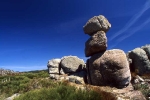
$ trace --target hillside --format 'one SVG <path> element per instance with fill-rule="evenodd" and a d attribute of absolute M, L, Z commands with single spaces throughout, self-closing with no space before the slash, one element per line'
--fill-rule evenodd
<path fill-rule="evenodd" d="M 72 86 L 69 86 L 68 83 L 64 82 L 57 82 L 49 79 L 49 76 L 46 70 L 42 70 L 40 71 L 35 71 L 23 72 L 19 74 L 15 75 L 10 75 L 0 76 L 0 100 L 14 100 L 12 99 L 4 99 L 14 95 L 12 94 L 19 95 L 20 95 L 19 98 L 14 99 L 17 100 L 41 100 L 40 98 L 42 98 L 42 100 L 54 100 L 54 99 L 61 100 L 73 100 L 74 97 L 74 100 L 94 100 L 92 99 L 98 100 L 100 99 L 100 95 L 98 95 L 98 93 L 92 91 L 88 91 L 76 90 L 76 88 Z"/>

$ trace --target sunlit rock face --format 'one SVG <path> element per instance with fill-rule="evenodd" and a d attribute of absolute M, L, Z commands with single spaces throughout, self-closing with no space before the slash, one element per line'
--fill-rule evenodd
<path fill-rule="evenodd" d="M 48 61 L 47 65 L 49 73 L 50 74 L 59 74 L 59 66 L 61 59 L 57 59 L 59 58 L 55 59 L 52 59 Z"/>
<path fill-rule="evenodd" d="M 105 51 L 107 48 L 107 39 L 106 35 L 104 31 L 98 31 L 98 32 L 91 36 L 92 37 L 88 39 L 85 44 L 85 56 L 87 57 L 91 56 L 96 53 L 98 53 L 102 51 Z"/>
<path fill-rule="evenodd" d="M 126 58 L 126 53 L 125 55 L 124 51 L 118 49 L 114 49 L 112 50 L 108 50 L 102 53 L 99 53 L 92 56 L 91 57 L 88 62 L 88 74 L 90 75 L 88 81 L 93 85 L 101 86 L 104 85 L 112 86 L 120 88 L 126 87 L 130 83 L 131 77 L 129 66 L 128 62 Z"/>
<path fill-rule="evenodd" d="M 86 75 L 87 75 L 85 67 L 85 65 L 84 61 L 76 56 L 65 56 L 60 59 L 58 58 L 56 59 L 52 59 L 48 61 L 47 65 L 50 77 L 50 79 L 53 79 L 59 81 L 64 81 L 64 80 L 66 81 L 73 82 L 77 84 L 83 84 L 87 83 Z"/>
<path fill-rule="evenodd" d="M 65 73 L 71 73 L 82 70 L 84 65 L 85 65 L 84 61 L 76 56 L 64 56 L 61 61 L 60 63 L 61 67 Z"/>
<path fill-rule="evenodd" d="M 124 51 L 117 49 L 110 50 L 106 50 L 107 48 L 107 41 L 106 32 L 110 29 L 111 25 L 107 19 L 102 15 L 98 15 L 100 16 L 95 16 L 89 19 L 85 25 L 83 27 L 84 33 L 90 35 L 88 36 L 92 36 L 86 41 L 85 46 L 85 55 L 86 57 L 90 57 L 87 61 L 86 65 L 87 71 L 87 79 L 89 84 L 100 86 L 104 85 L 118 87 L 118 88 L 122 88 L 127 87 L 131 80 L 131 75 L 129 67 L 129 64 L 125 53 L 124 52 Z"/>
<path fill-rule="evenodd" d="M 92 36 L 93 34 L 94 33 L 98 31 L 102 31 L 107 32 L 111 27 L 111 25 L 108 21 L 103 15 L 98 15 L 100 16 L 95 16 L 88 20 L 87 22 L 83 27 L 84 33 L 89 35 Z"/>

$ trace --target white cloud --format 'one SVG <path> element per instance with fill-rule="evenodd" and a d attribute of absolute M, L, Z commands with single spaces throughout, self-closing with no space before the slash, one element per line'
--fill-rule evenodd
<path fill-rule="evenodd" d="M 141 10 L 142 11 L 140 11 L 132 17 L 130 21 L 120 30 L 109 39 L 111 41 L 117 37 L 118 36 L 122 34 L 129 29 L 132 25 L 136 23 L 139 18 L 150 8 L 150 0 L 147 0 L 147 1 Z"/>
<path fill-rule="evenodd" d="M 124 35 L 126 36 L 119 37 L 119 39 L 118 39 L 116 44 L 113 45 L 109 48 L 112 48 L 119 44 L 120 42 L 131 36 L 141 29 L 149 23 L 150 23 L 150 18 L 148 19 L 143 23 L 139 26 L 133 29 L 129 32 L 128 31 L 129 34 Z"/>
<path fill-rule="evenodd" d="M 150 23 L 150 18 L 147 20 L 139 26 L 130 31 L 129 34 L 126 35 L 119 38 L 118 41 L 122 41 L 127 38 L 131 36 L 141 29 L 146 25 L 149 23 Z"/>

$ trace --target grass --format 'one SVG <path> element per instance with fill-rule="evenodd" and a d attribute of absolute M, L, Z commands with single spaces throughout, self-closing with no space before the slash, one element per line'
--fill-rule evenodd
<path fill-rule="evenodd" d="M 141 91 L 144 96 L 145 96 L 147 100 L 150 100 L 148 98 L 150 94 L 150 89 L 148 83 L 146 84 L 137 84 L 133 85 L 134 89 L 137 90 Z"/>
<path fill-rule="evenodd" d="M 46 70 L 44 72 L 44 70 L 42 71 L 36 71 L 21 73 L 22 74 L 11 76 L 13 75 L 1 76 L 0 77 L 0 100 L 4 100 L 4 98 L 6 98 L 16 93 L 20 93 L 21 95 L 18 97 L 14 99 L 17 100 L 102 100 L 105 96 L 105 100 L 107 99 L 110 100 L 111 96 L 109 93 L 102 92 L 101 93 L 99 89 L 97 90 L 93 89 L 87 90 L 76 89 L 75 87 L 71 86 L 66 82 L 57 82 L 49 79 L 49 75 Z M 149 90 L 148 84 L 135 84 L 134 87 L 135 90 L 137 90 L 141 91 L 146 98 L 147 98 L 150 93 L 150 88 Z"/>
<path fill-rule="evenodd" d="M 16 100 L 101 100 L 101 98 L 99 94 L 93 91 L 88 91 L 90 92 L 83 90 L 77 90 L 75 87 L 71 86 L 67 86 L 60 84 L 62 85 L 56 86 L 58 87 L 48 88 L 43 88 L 31 91 L 24 94 L 15 99 Z"/>
<path fill-rule="evenodd" d="M 15 75 L 13 76 L 9 75 L 5 76 L 0 76 L 0 100 L 4 100 L 4 98 L 6 98 L 16 93 L 20 93 L 21 95 L 17 98 L 14 100 L 101 100 L 101 96 L 96 92 L 92 91 L 88 91 L 77 89 L 74 87 L 69 85 L 65 82 L 58 82 L 48 79 L 49 75 L 46 70 L 44 71 L 38 71 L 26 72 L 19 75 Z"/>

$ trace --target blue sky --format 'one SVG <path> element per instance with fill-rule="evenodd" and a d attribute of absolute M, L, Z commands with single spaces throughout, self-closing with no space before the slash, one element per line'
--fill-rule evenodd
<path fill-rule="evenodd" d="M 86 60 L 84 53 L 84 42 L 90 37 L 83 33 L 83 27 L 85 24 L 91 17 L 99 15 L 103 15 L 108 19 L 112 26 L 110 30 L 106 33 L 108 40 L 108 49 L 121 49 L 126 52 L 133 49 L 150 43 L 150 0 L 1 0 L 0 3 L 0 68 L 8 69 L 12 69 L 16 71 L 22 71 L 33 70 L 46 69 L 47 61 L 54 58 L 59 58 L 70 55 L 77 56 L 82 59 Z"/>

